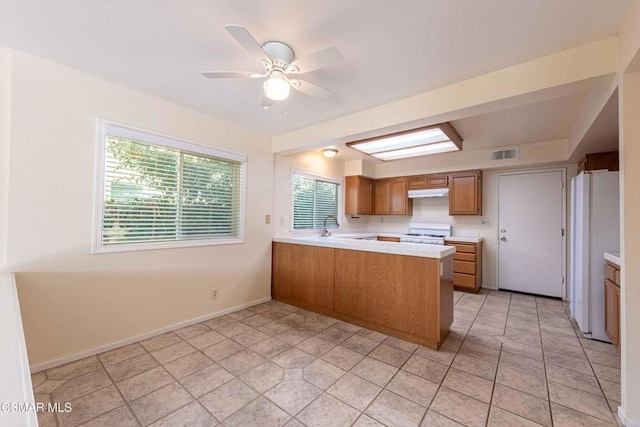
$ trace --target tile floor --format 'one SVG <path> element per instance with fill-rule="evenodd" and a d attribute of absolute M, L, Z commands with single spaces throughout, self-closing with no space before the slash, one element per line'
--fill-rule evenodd
<path fill-rule="evenodd" d="M 566 304 L 559 301 L 504 292 L 484 291 L 478 295 L 455 293 L 455 320 L 451 334 L 439 352 L 274 301 L 171 332 L 95 356 L 32 375 L 35 397 L 40 402 L 71 402 L 74 409 L 69 413 L 39 413 L 40 426 L 261 426 L 485 426 L 584 426 L 617 425 L 615 414 L 620 400 L 620 358 L 611 345 L 577 338 Z"/>

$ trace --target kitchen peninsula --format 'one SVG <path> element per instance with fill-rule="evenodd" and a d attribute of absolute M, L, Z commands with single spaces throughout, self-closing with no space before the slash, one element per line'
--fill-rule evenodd
<path fill-rule="evenodd" d="M 453 318 L 453 284 L 450 279 L 451 263 L 456 248 L 449 246 L 366 240 L 370 235 L 339 235 L 332 237 L 277 237 L 273 239 L 272 294 L 274 299 L 339 319 L 432 348 L 438 349 L 448 334 Z"/>

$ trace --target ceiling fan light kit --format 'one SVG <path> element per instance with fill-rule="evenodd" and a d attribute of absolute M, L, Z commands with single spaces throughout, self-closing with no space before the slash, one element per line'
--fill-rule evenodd
<path fill-rule="evenodd" d="M 291 87 L 289 83 L 285 79 L 282 73 L 278 71 L 273 71 L 268 79 L 263 83 L 264 92 L 265 96 L 270 99 L 274 101 L 279 101 L 287 99 L 289 95 Z"/>
<path fill-rule="evenodd" d="M 226 25 L 226 29 L 236 40 L 240 44 L 262 64 L 265 69 L 265 73 L 245 72 L 228 72 L 224 71 L 202 72 L 203 76 L 207 78 L 262 78 L 267 77 L 263 85 L 264 95 L 269 101 L 280 101 L 288 99 L 291 87 L 310 96 L 319 97 L 334 95 L 331 91 L 302 80 L 289 78 L 289 75 L 303 74 L 330 66 L 342 60 L 342 54 L 334 47 L 325 49 L 300 59 L 295 59 L 295 54 L 291 47 L 284 43 L 277 41 L 270 41 L 260 45 L 244 27 L 236 25 Z M 263 99 L 262 106 L 266 109 L 270 104 Z"/>
<path fill-rule="evenodd" d="M 346 145 L 351 148 L 383 161 L 393 160 L 457 151 L 461 151 L 463 140 L 453 126 L 449 122 L 380 136 L 347 143 Z"/>

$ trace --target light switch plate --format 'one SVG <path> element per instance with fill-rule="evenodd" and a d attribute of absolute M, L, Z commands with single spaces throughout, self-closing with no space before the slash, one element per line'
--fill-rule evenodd
<path fill-rule="evenodd" d="M 267 214 L 266 216 L 265 214 L 265 224 L 270 224 L 271 220 L 271 215 Z"/>

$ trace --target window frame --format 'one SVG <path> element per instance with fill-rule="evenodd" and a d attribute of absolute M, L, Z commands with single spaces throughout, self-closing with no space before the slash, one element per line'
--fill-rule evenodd
<path fill-rule="evenodd" d="M 294 199 L 295 177 L 296 175 L 305 177 L 311 179 L 324 181 L 337 184 L 338 186 L 338 190 L 337 211 L 336 216 L 338 220 L 339 227 L 326 227 L 330 230 L 342 230 L 343 226 L 343 222 L 341 213 L 343 210 L 343 193 L 344 179 L 341 177 L 337 177 L 320 174 L 297 168 L 292 168 L 291 170 L 290 185 L 291 183 L 290 196 L 291 200 L 290 205 L 290 223 L 289 232 L 294 233 L 307 234 L 321 230 L 323 227 L 317 228 L 295 229 L 294 214 Z"/>
<path fill-rule="evenodd" d="M 94 202 L 94 214 L 92 254 L 180 248 L 240 244 L 245 243 L 247 155 L 243 153 L 197 143 L 183 139 L 103 119 L 97 119 L 97 139 Z M 123 243 L 107 245 L 103 245 L 103 216 L 105 204 L 104 196 L 106 149 L 106 141 L 107 135 L 119 137 L 146 144 L 154 145 L 188 152 L 198 155 L 211 156 L 240 163 L 240 194 L 238 218 L 239 233 L 238 237 L 203 239 L 162 241 L 134 243 Z"/>

